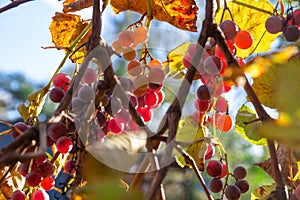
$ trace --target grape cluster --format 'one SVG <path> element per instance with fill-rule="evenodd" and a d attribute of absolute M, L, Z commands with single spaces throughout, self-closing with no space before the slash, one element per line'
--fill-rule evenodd
<path fill-rule="evenodd" d="M 300 32 L 299 28 L 300 24 L 300 8 L 295 10 L 288 14 L 286 18 L 282 16 L 277 15 L 273 15 L 268 18 L 265 23 L 266 30 L 270 33 L 272 34 L 276 34 L 282 32 L 283 36 L 287 42 L 296 42 L 300 37 Z"/>
<path fill-rule="evenodd" d="M 196 67 L 197 70 L 196 75 L 201 80 L 202 84 L 198 88 L 196 92 L 196 98 L 194 104 L 196 111 L 192 116 L 196 123 L 201 124 L 208 123 L 212 126 L 224 132 L 229 131 L 232 127 L 232 119 L 228 112 L 228 104 L 226 99 L 222 95 L 230 90 L 232 85 L 231 86 L 228 82 L 222 81 L 220 77 L 224 76 L 224 73 L 227 66 L 226 60 L 218 45 L 214 45 L 214 51 L 212 51 L 212 47 L 210 43 L 205 46 L 206 51 L 201 58 L 199 66 L 194 66 L 191 60 L 196 48 L 201 48 L 196 44 L 191 44 L 188 49 L 183 59 L 183 64 L 187 69 L 191 66 Z M 236 53 L 234 47 L 231 42 L 231 41 L 227 41 L 231 50 L 232 54 Z M 233 37 L 232 35 L 227 37 Z"/>
<path fill-rule="evenodd" d="M 54 88 L 51 89 L 49 96 L 50 100 L 55 103 L 59 103 L 63 98 L 65 96 L 65 92 L 68 90 L 71 80 L 71 78 L 65 73 L 57 73 L 53 78 L 53 84 Z"/>
<path fill-rule="evenodd" d="M 206 172 L 207 172 L 209 176 L 214 177 L 210 180 L 209 185 L 209 187 L 210 191 L 214 193 L 218 193 L 222 191 L 224 192 L 225 196 L 228 200 L 237 200 L 240 198 L 241 194 L 246 193 L 249 189 L 249 184 L 244 178 L 246 177 L 247 173 L 246 169 L 245 168 L 241 166 L 237 166 L 234 170 L 232 174 L 228 174 L 235 178 L 235 183 L 233 184 L 224 184 L 222 178 L 224 178 L 227 174 L 227 168 L 226 164 L 221 162 L 217 160 L 213 160 L 209 161 L 206 167 Z"/>

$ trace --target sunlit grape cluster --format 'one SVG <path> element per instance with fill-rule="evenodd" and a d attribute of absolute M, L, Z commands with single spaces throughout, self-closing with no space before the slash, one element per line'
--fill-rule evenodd
<path fill-rule="evenodd" d="M 300 9 L 295 9 L 297 10 L 290 10 L 290 11 L 286 17 L 279 15 L 273 15 L 268 18 L 265 23 L 266 30 L 270 33 L 272 34 L 276 34 L 282 32 L 282 34 L 285 40 L 289 42 L 296 42 L 300 37 L 300 32 L 299 28 L 300 24 Z"/>

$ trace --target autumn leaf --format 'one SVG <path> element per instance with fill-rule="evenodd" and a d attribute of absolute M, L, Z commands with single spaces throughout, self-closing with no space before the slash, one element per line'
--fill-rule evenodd
<path fill-rule="evenodd" d="M 283 49 L 278 52 L 267 55 L 263 57 L 258 57 L 253 60 L 247 64 L 244 68 L 245 72 L 250 73 L 253 77 L 253 83 L 252 87 L 259 99 L 262 104 L 271 108 L 275 108 L 277 107 L 274 101 L 273 102 L 275 89 L 274 88 L 274 82 L 281 78 L 278 71 L 284 67 L 286 62 L 293 56 L 295 56 L 298 52 L 297 47 L 290 46 Z"/>
<path fill-rule="evenodd" d="M 12 192 L 19 189 L 21 190 L 24 187 L 25 183 L 25 177 L 24 177 L 19 173 L 19 169 L 18 169 L 20 164 L 16 164 L 8 173 L 5 179 L 1 182 L 0 186 L 0 190 L 3 195 L 8 199 L 12 198 L 11 197 Z M 8 165 L 4 167 L 0 168 L 0 177 L 4 177 L 3 176 L 9 169 Z"/>
<path fill-rule="evenodd" d="M 269 50 L 271 42 L 278 37 L 279 34 L 271 34 L 266 31 L 265 26 L 265 22 L 272 13 L 274 9 L 274 5 L 270 4 L 268 0 L 259 0 L 255 1 L 251 0 L 247 0 L 239 1 L 234 0 L 227 3 L 227 5 L 232 14 L 234 21 L 239 27 L 241 30 L 245 30 L 249 31 L 252 35 L 254 39 L 253 43 L 251 47 L 245 50 L 239 49 L 241 48 L 236 47 L 237 50 L 236 55 L 238 57 L 244 58 L 251 54 L 252 52 L 255 53 L 265 52 Z M 221 8 L 216 14 L 216 22 L 219 24 L 221 21 L 221 19 L 224 8 Z M 226 20 L 231 20 L 230 14 L 226 11 L 224 15 L 223 21 Z"/>
<path fill-rule="evenodd" d="M 170 51 L 167 56 L 167 62 L 166 62 L 164 67 L 168 67 L 167 68 L 170 74 L 170 77 L 176 76 L 177 74 L 181 74 L 181 72 L 185 69 L 186 69 L 184 65 L 183 64 L 183 59 L 191 43 L 189 42 L 185 42 Z M 181 77 L 182 79 L 182 75 L 178 77 Z"/>
<path fill-rule="evenodd" d="M 276 184 L 274 183 L 270 185 L 263 185 L 256 189 L 251 193 L 251 200 L 267 200 L 272 191 L 274 191 L 276 188 Z"/>
<path fill-rule="evenodd" d="M 176 141 L 191 144 L 188 148 L 183 148 L 196 162 L 198 168 L 202 171 L 204 170 L 204 161 L 205 153 L 207 149 L 207 145 L 205 141 L 205 139 L 208 135 L 208 130 L 206 127 L 198 126 L 191 117 L 187 117 L 183 119 L 179 122 L 179 124 L 178 131 L 176 135 Z M 175 152 L 175 157 L 177 162 L 179 166 L 183 167 L 186 166 L 190 166 L 185 161 L 184 157 L 181 155 L 176 151 Z"/>
<path fill-rule="evenodd" d="M 37 118 L 41 111 L 45 102 L 47 92 L 49 91 L 49 85 L 46 86 L 28 95 L 27 99 L 27 103 L 24 102 L 19 105 L 18 108 L 17 107 L 19 113 L 25 122 L 31 121 L 32 120 L 37 119 Z M 28 106 L 27 104 L 28 102 Z"/>
<path fill-rule="evenodd" d="M 59 13 L 57 12 L 53 18 L 52 16 L 52 21 L 49 28 L 52 36 L 52 40 L 54 44 L 58 47 L 63 48 L 65 48 L 65 52 L 73 51 L 83 45 L 83 47 L 79 49 L 72 55 L 71 60 L 74 62 L 82 63 L 86 52 L 86 48 L 84 44 L 88 41 L 89 35 L 89 33 L 85 34 L 85 35 L 78 43 L 75 47 L 74 49 L 70 49 L 70 48 L 73 43 L 85 28 L 85 27 L 89 24 L 81 20 L 79 15 L 69 14 Z"/>
<path fill-rule="evenodd" d="M 197 19 L 197 12 L 198 8 L 194 0 L 178 0 L 168 1 L 170 0 L 165 1 L 161 0 L 152 0 L 151 3 L 152 7 L 152 11 L 154 19 L 167 22 L 180 29 L 187 30 L 195 32 L 197 31 L 196 23 Z M 147 4 L 145 0 L 134 0 L 136 1 L 129 0 L 125 0 L 121 1 L 117 0 L 111 0 L 111 5 L 115 13 L 117 13 L 128 10 L 140 13 L 141 14 L 145 14 L 147 11 Z"/>
<path fill-rule="evenodd" d="M 259 121 L 248 124 L 245 124 L 245 122 L 249 122 L 253 120 L 257 119 L 256 113 L 249 107 L 247 105 L 243 105 L 239 110 L 236 116 L 236 120 L 235 131 L 241 135 L 249 142 L 253 144 L 260 145 L 265 145 L 266 143 L 266 139 L 261 137 L 257 132 L 257 129 L 260 125 L 261 127 L 261 122 Z"/>
<path fill-rule="evenodd" d="M 300 141 L 300 137 L 299 133 L 300 127 L 299 121 L 300 123 L 300 104 L 299 106 L 300 92 L 299 94 L 300 87 L 298 78 L 300 77 L 300 59 L 295 59 L 297 60 L 292 60 L 284 64 L 278 65 L 276 68 L 276 75 L 270 83 L 273 87 L 275 92 L 274 92 L 272 100 L 273 103 L 279 111 L 279 119 L 277 119 L 275 123 L 269 123 L 265 125 L 259 129 L 259 133 L 262 137 L 266 137 L 271 139 L 275 139 L 284 144 L 294 146 L 298 146 Z"/>

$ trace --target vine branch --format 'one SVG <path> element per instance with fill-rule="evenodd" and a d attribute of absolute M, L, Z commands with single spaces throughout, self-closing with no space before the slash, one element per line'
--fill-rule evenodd
<path fill-rule="evenodd" d="M 6 11 L 16 7 L 20 5 L 28 2 L 32 1 L 34 0 L 13 0 L 12 2 L 5 6 L 1 8 L 0 9 L 0 13 L 2 13 Z"/>

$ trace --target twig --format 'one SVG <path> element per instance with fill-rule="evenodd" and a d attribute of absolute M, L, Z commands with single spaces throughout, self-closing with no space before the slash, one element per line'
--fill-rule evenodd
<path fill-rule="evenodd" d="M 0 13 L 4 12 L 8 10 L 16 7 L 20 5 L 28 2 L 32 1 L 34 0 L 13 0 L 11 3 L 1 8 L 0 9 Z"/>
<path fill-rule="evenodd" d="M 186 151 L 182 149 L 180 145 L 176 145 L 175 148 L 182 154 L 185 159 L 192 167 L 202 187 L 206 195 L 209 200 L 213 200 L 213 198 L 210 194 L 208 188 L 207 188 L 204 180 L 201 174 L 201 173 L 197 167 L 197 165 L 195 161 Z"/>

